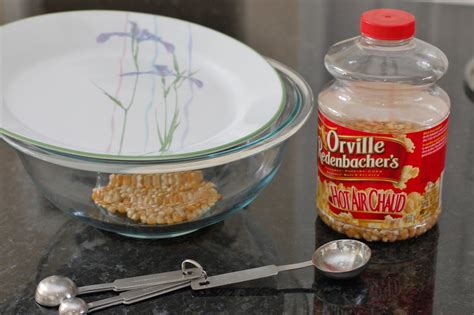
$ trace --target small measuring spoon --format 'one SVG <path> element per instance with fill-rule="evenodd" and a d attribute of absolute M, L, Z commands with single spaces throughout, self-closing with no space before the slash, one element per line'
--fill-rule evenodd
<path fill-rule="evenodd" d="M 116 305 L 125 304 L 132 304 L 141 301 L 164 294 L 187 287 L 189 287 L 191 280 L 184 280 L 186 281 L 168 284 L 164 284 L 127 291 L 121 293 L 117 296 L 88 303 L 81 299 L 76 297 L 63 300 L 60 304 L 59 309 L 59 315 L 81 315 Z"/>
<path fill-rule="evenodd" d="M 60 304 L 59 311 L 59 315 L 81 315 L 116 305 L 125 304 L 129 305 L 135 303 L 154 297 L 181 289 L 190 286 L 192 279 L 188 279 L 186 280 L 182 280 L 171 283 L 157 285 L 123 292 L 116 296 L 88 303 L 81 299 L 76 297 L 64 299 Z M 195 261 L 190 259 L 185 259 L 181 265 L 181 273 L 185 274 L 192 270 L 196 269 L 199 270 L 199 276 L 204 279 L 208 278 L 206 272 L 200 264 Z M 186 264 L 191 264 L 198 268 L 186 269 Z"/>
<path fill-rule="evenodd" d="M 324 244 L 315 251 L 312 257 L 312 260 L 300 263 L 279 266 L 271 265 L 229 273 L 203 278 L 196 279 L 191 282 L 191 286 L 193 290 L 200 290 L 248 281 L 277 275 L 279 272 L 298 269 L 313 266 L 324 275 L 331 278 L 340 279 L 346 279 L 354 277 L 361 273 L 365 268 L 371 256 L 370 248 L 366 244 L 355 240 L 346 239 L 342 240 L 337 240 Z"/>
<path fill-rule="evenodd" d="M 70 279 L 66 277 L 54 275 L 41 280 L 38 285 L 35 294 L 35 301 L 42 306 L 57 306 L 65 299 L 75 297 L 76 295 L 114 290 L 112 291 L 122 291 L 141 288 L 156 285 L 195 279 L 201 277 L 201 272 L 199 268 L 189 268 L 183 274 L 183 270 L 174 271 L 127 278 L 122 279 L 118 279 L 110 283 L 90 285 L 81 287 L 77 287 L 75 283 Z"/>

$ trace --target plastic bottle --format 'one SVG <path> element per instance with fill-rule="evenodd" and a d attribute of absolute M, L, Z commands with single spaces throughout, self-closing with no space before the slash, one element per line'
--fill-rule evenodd
<path fill-rule="evenodd" d="M 415 32 L 415 17 L 408 12 L 391 9 L 378 9 L 365 12 L 361 17 L 361 35 L 335 44 L 329 50 L 325 58 L 325 67 L 335 78 L 318 96 L 318 184 L 316 201 L 320 216 L 325 223 L 337 231 L 351 237 L 364 239 L 368 241 L 393 241 L 411 238 L 423 234 L 436 223 L 441 209 L 441 187 L 445 158 L 450 101 L 448 95 L 435 83 L 447 72 L 448 62 L 443 52 L 434 46 L 413 37 Z"/>

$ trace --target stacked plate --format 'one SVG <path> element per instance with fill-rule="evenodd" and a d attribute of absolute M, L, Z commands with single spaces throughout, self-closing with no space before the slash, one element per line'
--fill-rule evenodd
<path fill-rule="evenodd" d="M 53 14 L 21 21 L 4 26 L 2 34 L 3 58 L 3 86 L 2 133 L 21 141 L 46 149 L 74 155 L 101 159 L 155 161 L 192 158 L 223 150 L 242 143 L 268 129 L 281 114 L 285 103 L 285 91 L 279 75 L 265 59 L 250 48 L 231 38 L 205 27 L 170 18 L 134 13 L 96 11 Z"/>
<path fill-rule="evenodd" d="M 2 65 L 2 102 L 0 131 L 6 141 L 20 152 L 26 168 L 46 196 L 60 208 L 99 227 L 133 236 L 158 237 L 179 235 L 221 220 L 227 214 L 249 203 L 273 176 L 281 160 L 282 143 L 302 126 L 311 112 L 312 98 L 310 89 L 296 73 L 282 65 L 264 58 L 250 48 L 227 36 L 196 24 L 170 18 L 137 13 L 108 11 L 82 11 L 33 17 L 1 27 L 0 38 L 3 48 Z M 138 204 L 131 204 L 124 185 L 130 181 L 134 183 L 133 193 L 140 191 Z M 188 171 L 197 188 L 190 193 L 191 184 L 180 187 Z M 115 193 L 111 201 L 102 195 L 113 188 Z M 184 203 L 181 191 L 187 191 L 187 196 L 195 195 Z M 199 211 L 185 210 L 197 206 Z M 74 181 L 73 174 L 82 181 Z"/>

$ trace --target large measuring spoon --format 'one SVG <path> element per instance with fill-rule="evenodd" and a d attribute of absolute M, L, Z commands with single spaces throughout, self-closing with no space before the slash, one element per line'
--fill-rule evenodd
<path fill-rule="evenodd" d="M 81 287 L 77 287 L 75 283 L 70 279 L 66 277 L 54 275 L 41 280 L 38 285 L 35 294 L 35 301 L 42 306 L 58 306 L 64 299 L 74 297 L 78 295 L 106 291 L 122 291 L 147 287 L 160 284 L 164 284 L 199 278 L 202 274 L 200 268 L 191 268 L 184 271 L 180 270 L 128 278 L 118 279 L 110 283 L 90 285 Z"/>
<path fill-rule="evenodd" d="M 202 278 L 196 279 L 191 282 L 191 286 L 193 290 L 200 290 L 248 281 L 277 275 L 279 272 L 304 268 L 311 266 L 315 266 L 317 270 L 328 277 L 338 279 L 346 279 L 354 277 L 360 274 L 365 268 L 371 256 L 370 248 L 366 244 L 355 240 L 345 239 L 343 240 L 337 240 L 324 244 L 315 251 L 312 257 L 312 260 L 300 263 L 279 266 L 271 265 L 250 269 Z"/>

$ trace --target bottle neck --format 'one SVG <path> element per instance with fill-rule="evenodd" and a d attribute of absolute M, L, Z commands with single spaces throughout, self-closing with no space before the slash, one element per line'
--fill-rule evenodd
<path fill-rule="evenodd" d="M 372 46 L 387 47 L 395 47 L 408 45 L 413 39 L 415 37 L 407 38 L 409 39 L 395 40 L 381 40 L 368 37 L 362 34 L 360 37 L 360 42 L 363 44 Z"/>

